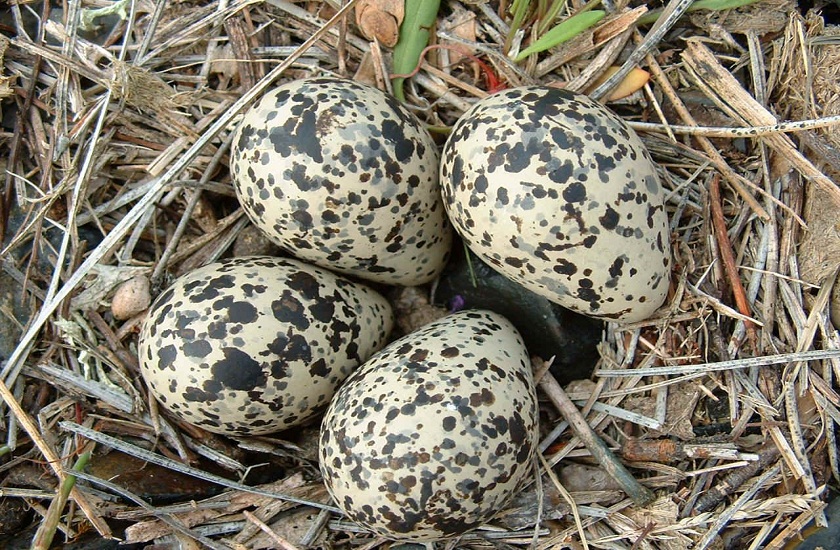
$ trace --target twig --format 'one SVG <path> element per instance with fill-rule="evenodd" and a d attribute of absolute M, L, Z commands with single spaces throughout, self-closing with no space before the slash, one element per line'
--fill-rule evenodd
<path fill-rule="evenodd" d="M 840 350 L 833 349 L 814 350 L 756 357 L 749 357 L 735 360 L 705 363 L 694 365 L 653 367 L 649 368 L 623 369 L 599 369 L 595 371 L 595 376 L 623 377 L 639 376 L 698 374 L 696 373 L 723 371 L 737 368 L 739 369 L 766 366 L 795 362 L 801 362 L 834 358 L 840 358 Z"/>
<path fill-rule="evenodd" d="M 629 120 L 625 122 L 635 130 L 642 132 L 665 133 L 671 132 L 675 134 L 682 135 L 735 139 L 740 138 L 760 137 L 772 134 L 781 133 L 795 132 L 835 126 L 840 124 L 840 114 L 826 117 L 796 121 L 789 121 L 768 125 L 745 127 L 716 127 L 669 125 L 633 121 Z"/>
<path fill-rule="evenodd" d="M 594 99 L 600 99 L 605 96 L 637 66 L 662 39 L 691 5 L 694 0 L 671 0 L 664 9 L 660 17 L 642 41 L 622 65 L 620 69 L 589 94 Z"/>
<path fill-rule="evenodd" d="M 725 102 L 736 107 L 737 113 L 749 123 L 766 125 L 777 123 L 775 117 L 743 89 L 732 74 L 723 67 L 708 48 L 695 39 L 689 39 L 687 43 L 687 48 L 682 56 L 685 63 L 697 76 L 701 80 L 710 86 Z M 828 194 L 837 206 L 840 206 L 840 188 L 800 153 L 787 136 L 780 134 L 771 134 L 763 137 L 767 144 L 794 166 L 799 172 Z"/>
<path fill-rule="evenodd" d="M 569 493 L 562 484 L 555 473 L 540 452 L 539 458 L 547 474 L 557 490 L 568 504 L 573 516 L 575 525 L 577 528 L 583 550 L 588 550 L 589 546 L 587 542 L 586 535 L 580 517 L 577 504 Z M 541 477 L 537 471 L 537 478 Z"/>
<path fill-rule="evenodd" d="M 619 483 L 627 495 L 639 506 L 647 505 L 655 500 L 654 493 L 639 483 L 626 469 L 589 425 L 557 381 L 550 373 L 546 373 L 538 384 L 569 423 L 575 433 L 581 440 L 596 460 L 615 481 Z"/>
<path fill-rule="evenodd" d="M 739 275 L 737 265 L 727 230 L 726 223 L 723 213 L 718 174 L 714 174 L 710 183 L 710 202 L 712 222 L 725 271 L 739 312 L 746 317 L 751 317 L 752 313 L 748 299 Z M 749 334 L 753 350 L 757 349 L 756 334 L 756 328 L 752 321 L 746 320 L 745 325 Z"/>
<path fill-rule="evenodd" d="M 826 502 L 816 501 L 811 505 L 810 509 L 799 515 L 792 521 L 773 539 L 765 546 L 761 547 L 765 550 L 781 550 L 788 547 L 787 542 L 794 537 L 801 534 L 808 524 L 808 523 L 824 514 L 824 509 L 828 506 Z M 807 543 L 802 545 L 807 546 Z"/>
<path fill-rule="evenodd" d="M 759 460 L 751 462 L 747 465 L 727 474 L 711 489 L 698 498 L 694 506 L 694 513 L 706 512 L 714 508 L 725 498 L 733 493 L 756 474 L 778 459 L 780 452 L 776 445 L 769 444 L 759 451 Z M 689 515 L 685 510 L 684 515 Z"/>
<path fill-rule="evenodd" d="M 190 538 L 200 542 L 213 550 L 229 550 L 229 547 L 216 542 L 206 537 L 196 533 L 185 527 L 183 523 L 174 516 L 168 513 L 164 513 L 158 510 L 133 493 L 119 486 L 108 481 L 82 471 L 73 473 L 76 477 L 83 480 L 103 487 L 139 505 L 149 513 L 162 521 L 176 532 L 183 534 Z"/>
<path fill-rule="evenodd" d="M 265 533 L 269 536 L 274 543 L 276 543 L 277 547 L 286 550 L 298 550 L 298 548 L 287 540 L 276 533 L 266 524 L 252 513 L 246 510 L 243 510 L 243 516 L 249 521 L 256 525 Z"/>
<path fill-rule="evenodd" d="M 61 467 L 61 459 L 40 433 L 37 426 L 30 416 L 22 408 L 6 384 L 0 380 L 0 397 L 7 405 L 45 459 L 50 467 L 57 476 L 60 483 L 64 483 L 65 475 Z M 79 506 L 100 535 L 107 538 L 111 536 L 111 530 L 84 495 L 74 485 L 69 494 Z"/>
<path fill-rule="evenodd" d="M 154 283 L 158 281 L 169 264 L 172 257 L 175 253 L 181 238 L 185 232 L 192 213 L 197 205 L 202 194 L 201 185 L 206 184 L 212 176 L 222 158 L 229 148 L 235 134 L 231 132 L 224 139 L 222 144 L 214 154 L 207 166 L 198 183 L 199 188 L 194 191 L 188 202 L 181 219 L 178 224 L 163 253 L 158 261 L 152 274 L 150 280 Z"/>
<path fill-rule="evenodd" d="M 754 495 L 760 491 L 771 479 L 779 474 L 781 470 L 781 463 L 777 463 L 776 465 L 762 474 L 749 489 L 744 492 L 736 501 L 723 512 L 695 546 L 696 550 L 703 550 L 708 547 L 716 538 L 720 531 L 744 505 L 752 499 Z"/>
<path fill-rule="evenodd" d="M 729 183 L 757 215 L 764 220 L 769 220 L 769 215 L 752 194 L 747 190 L 748 180 L 737 174 L 729 165 L 711 141 L 706 137 L 698 136 L 697 140 L 701 147 L 718 171 L 720 171 Z M 653 78 L 663 91 L 683 122 L 690 126 L 696 126 L 696 121 L 676 92 L 666 75 L 652 55 L 648 55 L 646 59 Z"/>

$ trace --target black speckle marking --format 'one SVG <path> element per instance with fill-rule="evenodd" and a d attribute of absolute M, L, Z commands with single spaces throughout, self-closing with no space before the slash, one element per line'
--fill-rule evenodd
<path fill-rule="evenodd" d="M 212 378 L 226 388 L 237 390 L 252 390 L 257 386 L 265 384 L 265 377 L 260 363 L 241 350 L 233 348 L 221 348 L 223 358 L 216 361 L 211 368 Z"/>

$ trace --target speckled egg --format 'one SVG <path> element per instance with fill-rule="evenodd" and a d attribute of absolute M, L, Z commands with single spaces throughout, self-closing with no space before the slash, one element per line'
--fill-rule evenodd
<path fill-rule="evenodd" d="M 648 318 L 664 301 L 668 290 L 671 259 L 668 222 L 664 207 L 664 193 L 651 158 L 638 136 L 617 116 L 588 97 L 555 88 L 533 86 L 507 90 L 479 101 L 457 122 L 442 152 L 441 179 L 444 201 L 452 223 L 473 251 L 505 276 L 560 305 L 597 318 L 630 322 Z"/>
<path fill-rule="evenodd" d="M 241 204 L 253 222 L 277 244 L 295 256 L 330 269 L 384 284 L 412 286 L 433 280 L 443 268 L 451 243 L 452 232 L 441 201 L 438 183 L 438 156 L 434 142 L 418 120 L 393 98 L 372 87 L 349 80 L 325 77 L 292 81 L 267 93 L 247 112 L 234 137 L 230 163 L 232 179 Z"/>
<path fill-rule="evenodd" d="M 232 435 L 259 435 L 286 429 L 307 420 L 326 406 L 338 385 L 358 366 L 384 345 L 393 323 L 391 307 L 383 297 L 367 287 L 299 261 L 272 257 L 255 256 L 229 259 L 205 266 L 179 278 L 155 300 L 142 327 L 138 353 L 143 377 L 160 404 L 184 420 L 216 433 Z"/>
<path fill-rule="evenodd" d="M 455 536 L 482 524 L 501 510 L 528 473 L 538 441 L 536 398 L 529 357 L 519 333 L 503 316 L 487 311 L 475 310 L 456 313 L 430 324 L 390 344 L 361 367 L 341 386 L 325 414 L 320 433 L 320 468 L 332 498 L 349 517 L 387 539 L 433 541 Z"/>

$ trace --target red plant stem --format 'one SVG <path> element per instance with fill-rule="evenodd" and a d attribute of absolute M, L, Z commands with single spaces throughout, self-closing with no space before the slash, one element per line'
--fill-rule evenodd
<path fill-rule="evenodd" d="M 719 184 L 720 180 L 719 174 L 715 174 L 710 184 L 710 206 L 712 221 L 724 269 L 730 284 L 738 311 L 744 316 L 751 317 L 751 310 L 747 295 L 740 279 L 731 242 L 728 236 L 723 210 Z M 750 321 L 745 321 L 745 326 L 754 347 L 756 342 L 756 325 Z"/>

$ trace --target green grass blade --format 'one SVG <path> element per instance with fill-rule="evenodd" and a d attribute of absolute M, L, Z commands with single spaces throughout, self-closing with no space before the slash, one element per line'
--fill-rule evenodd
<path fill-rule="evenodd" d="M 756 3 L 761 0 L 697 0 L 688 8 L 687 12 L 692 12 L 704 9 L 714 11 L 720 11 L 728 9 L 732 9 Z M 661 15 L 662 9 L 658 9 L 649 12 L 637 20 L 637 25 L 653 24 Z"/>
<path fill-rule="evenodd" d="M 504 46 L 504 50 L 505 52 L 509 51 L 512 42 L 515 35 L 519 30 L 527 15 L 530 5 L 530 1 L 522 0 L 523 1 L 515 0 L 510 7 L 510 13 L 512 14 L 512 18 L 506 38 Z"/>
<path fill-rule="evenodd" d="M 428 45 L 431 31 L 435 23 L 441 0 L 405 0 L 405 16 L 400 28 L 399 38 L 393 53 L 393 74 L 399 75 L 411 73 L 418 64 L 422 50 Z M 405 77 L 397 77 L 392 79 L 392 85 L 395 97 L 404 103 L 405 99 L 403 88 Z"/>
<path fill-rule="evenodd" d="M 605 17 L 606 12 L 602 10 L 593 10 L 591 11 L 579 13 L 567 19 L 547 32 L 528 47 L 519 53 L 515 60 L 517 63 L 530 55 L 541 52 L 568 41 L 599 22 Z"/>

